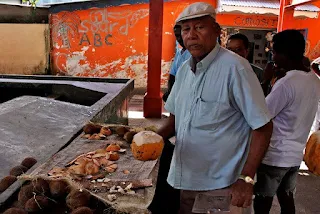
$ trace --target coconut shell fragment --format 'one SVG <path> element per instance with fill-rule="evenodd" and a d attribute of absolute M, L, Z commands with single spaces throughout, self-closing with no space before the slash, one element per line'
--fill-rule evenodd
<path fill-rule="evenodd" d="M 107 136 L 108 136 L 112 135 L 112 131 L 107 127 L 102 127 L 100 131 L 100 134 Z"/>
<path fill-rule="evenodd" d="M 115 152 L 120 150 L 121 148 L 119 145 L 115 144 L 110 144 L 106 149 L 107 152 Z"/>
<path fill-rule="evenodd" d="M 120 157 L 118 153 L 116 152 L 110 152 L 109 155 L 109 160 L 111 161 L 115 161 L 119 160 Z"/>

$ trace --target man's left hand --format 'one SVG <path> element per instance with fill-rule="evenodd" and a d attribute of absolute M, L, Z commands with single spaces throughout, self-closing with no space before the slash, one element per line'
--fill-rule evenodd
<path fill-rule="evenodd" d="M 245 182 L 246 181 L 241 180 L 237 180 L 231 187 L 231 204 L 234 206 L 246 208 L 250 206 L 251 206 L 252 201 L 253 197 L 253 185 Z"/>

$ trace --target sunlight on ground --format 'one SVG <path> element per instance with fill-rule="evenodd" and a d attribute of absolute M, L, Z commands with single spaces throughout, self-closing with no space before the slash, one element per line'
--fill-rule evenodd
<path fill-rule="evenodd" d="M 144 119 L 143 114 L 143 112 L 141 111 L 128 111 L 128 117 L 131 119 Z M 162 113 L 163 115 L 168 116 L 169 116 L 169 113 Z"/>
<path fill-rule="evenodd" d="M 303 161 L 300 166 L 300 170 L 308 170 L 308 167 L 306 165 L 304 161 Z"/>
<path fill-rule="evenodd" d="M 311 175 L 307 172 L 305 172 L 309 169 L 308 168 L 305 163 L 304 161 L 303 161 L 300 166 L 300 170 L 301 170 L 298 174 L 302 176 L 308 176 Z"/>

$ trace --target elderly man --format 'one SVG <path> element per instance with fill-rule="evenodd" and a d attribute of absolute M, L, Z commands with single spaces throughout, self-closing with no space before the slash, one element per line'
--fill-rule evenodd
<path fill-rule="evenodd" d="M 165 107 L 171 114 L 166 123 L 158 132 L 165 140 L 176 133 L 176 144 L 167 181 L 173 187 L 181 190 L 180 203 L 180 214 L 186 214 L 200 211 L 206 213 L 211 210 L 231 210 L 231 213 L 243 213 L 245 208 L 250 206 L 252 202 L 254 178 L 257 169 L 268 147 L 272 129 L 272 125 L 262 90 L 253 70 L 247 60 L 221 47 L 217 42 L 219 31 L 216 27 L 215 10 L 210 4 L 199 2 L 190 5 L 182 12 L 176 22 L 182 25 L 182 37 L 187 50 L 191 53 L 192 57 L 181 65 L 178 71 L 175 83 L 166 103 Z M 203 199 L 217 205 L 213 207 L 204 207 L 200 205 Z M 229 205 L 230 195 L 232 205 Z"/>

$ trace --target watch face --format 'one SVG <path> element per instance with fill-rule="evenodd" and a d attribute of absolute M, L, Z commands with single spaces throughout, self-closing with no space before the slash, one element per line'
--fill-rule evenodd
<path fill-rule="evenodd" d="M 245 176 L 245 181 L 248 183 L 252 182 L 252 179 L 251 178 L 247 176 L 246 178 Z"/>

